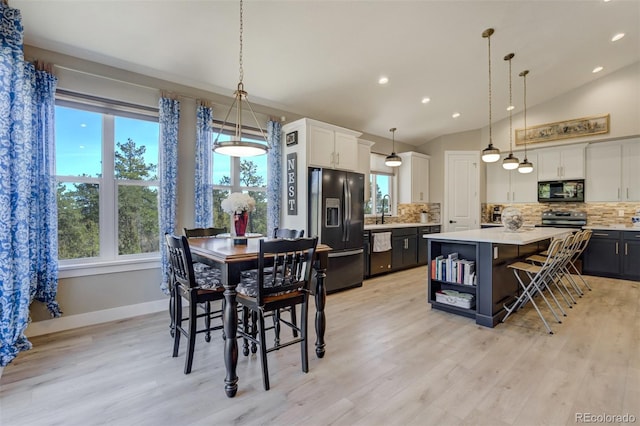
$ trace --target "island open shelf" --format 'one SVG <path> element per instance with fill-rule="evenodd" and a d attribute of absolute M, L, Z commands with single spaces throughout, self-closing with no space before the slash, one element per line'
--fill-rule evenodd
<path fill-rule="evenodd" d="M 505 315 L 504 305 L 510 303 L 519 293 L 518 283 L 507 265 L 545 249 L 550 238 L 565 236 L 569 230 L 560 228 L 529 228 L 520 232 L 505 232 L 503 228 L 488 228 L 482 229 L 424 235 L 428 241 L 428 300 L 432 308 L 475 319 L 477 324 L 488 327 L 494 327 Z M 476 286 L 451 282 L 432 278 L 431 261 L 441 256 L 445 258 L 452 253 L 457 253 L 458 258 L 475 261 Z M 442 290 L 452 290 L 475 295 L 475 306 L 468 309 L 439 302 L 436 299 L 436 293 Z"/>

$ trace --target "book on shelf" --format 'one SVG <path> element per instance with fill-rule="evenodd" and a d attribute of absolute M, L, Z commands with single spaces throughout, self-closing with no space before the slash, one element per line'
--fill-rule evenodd
<path fill-rule="evenodd" d="M 457 253 L 452 253 L 446 256 L 440 255 L 431 260 L 431 269 L 430 273 L 433 280 L 444 281 L 465 285 L 475 285 L 476 280 L 475 267 L 475 261 L 459 258 Z"/>

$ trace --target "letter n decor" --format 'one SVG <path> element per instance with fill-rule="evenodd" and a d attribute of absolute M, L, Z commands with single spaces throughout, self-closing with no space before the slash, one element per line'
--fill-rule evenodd
<path fill-rule="evenodd" d="M 538 143 L 577 137 L 589 136 L 593 135 L 609 133 L 610 115 L 605 115 L 581 118 L 527 127 L 526 143 Z M 524 136 L 524 129 L 516 129 L 515 133 L 516 145 L 524 145 L 525 141 Z"/>
<path fill-rule="evenodd" d="M 287 215 L 297 215 L 297 152 L 287 154 L 286 163 L 287 177 L 287 181 L 286 185 L 287 189 Z"/>

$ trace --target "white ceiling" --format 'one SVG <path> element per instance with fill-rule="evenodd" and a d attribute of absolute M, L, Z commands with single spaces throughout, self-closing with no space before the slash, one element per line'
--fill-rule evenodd
<path fill-rule="evenodd" d="M 480 35 L 489 27 L 496 28 L 492 39 L 493 121 L 508 116 L 508 64 L 502 57 L 513 51 L 513 95 L 516 112 L 522 110 L 522 79 L 517 74 L 527 68 L 527 107 L 531 107 L 640 60 L 640 0 L 604 0 L 402 1 L 314 0 L 264 1 L 244 0 L 244 84 L 252 103 L 280 109 L 390 139 L 389 127 L 397 127 L 396 140 L 417 146 L 441 135 L 480 128 L 488 124 L 488 63 L 487 40 Z M 231 96 L 238 82 L 239 1 L 149 0 L 144 1 L 32 0 L 10 0 L 10 6 L 21 10 L 26 44 Z M 389 76 L 390 83 L 382 87 L 376 82 L 381 75 Z M 611 42 L 611 37 L 620 31 L 627 34 L 621 41 Z M 590 72 L 597 64 L 605 67 L 600 74 Z M 426 95 L 432 99 L 426 106 L 419 101 Z M 452 112 L 461 112 L 460 118 L 452 119 Z"/>

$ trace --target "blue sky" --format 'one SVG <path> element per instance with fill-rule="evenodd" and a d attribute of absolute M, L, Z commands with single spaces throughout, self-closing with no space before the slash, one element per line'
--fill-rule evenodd
<path fill-rule="evenodd" d="M 56 146 L 56 175 L 63 176 L 77 176 L 85 174 L 96 178 L 101 172 L 102 149 L 102 114 L 98 113 L 59 106 L 56 106 L 56 126 L 55 130 Z M 158 136 L 159 126 L 157 122 L 121 117 L 115 117 L 115 142 L 126 142 L 129 137 L 139 146 L 146 146 L 145 163 L 158 164 Z M 213 183 L 218 184 L 223 177 L 230 175 L 230 157 L 214 154 L 214 160 Z M 266 154 L 249 159 L 258 165 L 258 173 L 263 173 L 266 182 L 267 158 Z M 219 140 L 226 140 L 227 136 L 223 134 Z"/>

